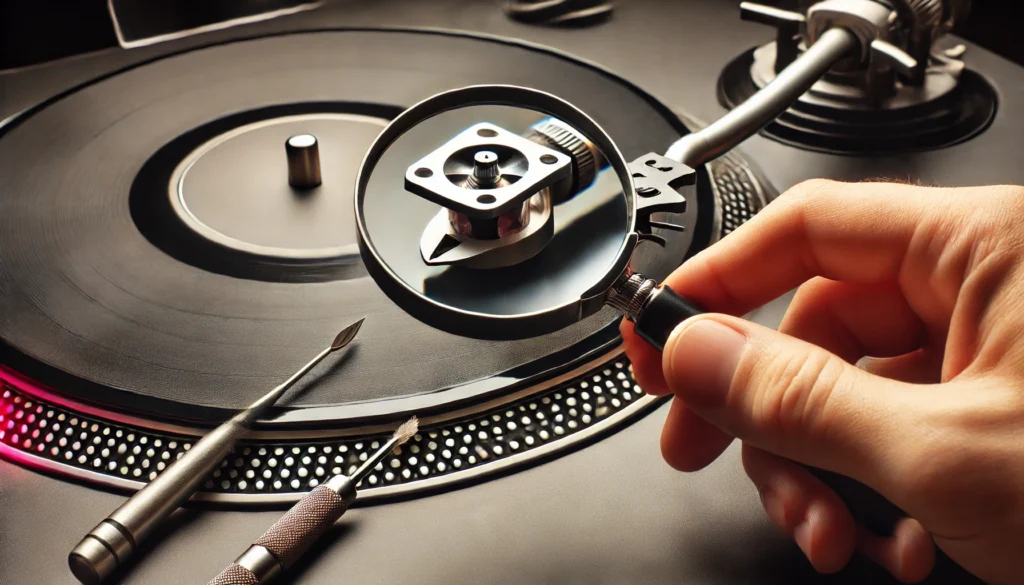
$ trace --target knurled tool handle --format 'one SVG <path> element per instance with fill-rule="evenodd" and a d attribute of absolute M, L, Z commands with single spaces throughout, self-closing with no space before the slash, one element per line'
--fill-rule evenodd
<path fill-rule="evenodd" d="M 280 572 L 287 569 L 305 553 L 346 511 L 347 506 L 342 496 L 325 484 L 317 487 L 307 494 L 258 539 L 253 544 L 246 552 L 209 583 L 209 585 L 266 585 Z"/>

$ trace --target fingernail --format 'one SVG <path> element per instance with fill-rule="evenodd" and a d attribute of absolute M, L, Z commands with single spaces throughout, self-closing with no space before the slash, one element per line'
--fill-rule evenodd
<path fill-rule="evenodd" d="M 794 530 L 793 535 L 793 539 L 806 556 L 810 557 L 812 553 L 811 549 L 814 511 L 814 504 L 813 503 L 808 506 L 804 517 Z"/>
<path fill-rule="evenodd" d="M 692 406 L 696 405 L 717 406 L 723 401 L 727 394 L 746 343 L 746 338 L 734 329 L 711 319 L 702 318 L 690 323 L 683 322 L 670 336 L 664 352 L 663 367 L 666 378 L 673 390 Z"/>
<path fill-rule="evenodd" d="M 785 509 L 775 492 L 769 485 L 760 485 L 758 489 L 759 494 L 763 508 L 766 514 L 780 530 L 785 531 L 786 529 Z"/>
<path fill-rule="evenodd" d="M 772 495 L 769 488 L 765 485 L 758 485 L 757 488 L 759 496 L 762 506 L 766 512 L 770 513 L 770 510 L 768 508 Z"/>

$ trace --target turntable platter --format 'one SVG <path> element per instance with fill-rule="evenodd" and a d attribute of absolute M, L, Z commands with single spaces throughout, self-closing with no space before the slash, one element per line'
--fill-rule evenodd
<path fill-rule="evenodd" d="M 258 191 L 244 170 L 265 167 L 266 154 L 249 157 L 245 139 L 257 150 L 280 148 L 281 170 L 286 163 L 279 135 L 267 130 L 289 115 L 289 133 L 305 115 L 310 134 L 323 133 L 324 196 L 351 197 L 351 187 L 329 181 L 347 181 L 375 133 L 376 121 L 338 132 L 337 116 L 380 121 L 437 92 L 478 83 L 518 84 L 550 92 L 577 105 L 601 123 L 628 159 L 667 146 L 685 131 L 669 112 L 640 90 L 602 71 L 552 53 L 499 42 L 446 34 L 372 31 L 339 31 L 266 37 L 185 51 L 96 80 L 24 113 L 0 129 L 0 175 L 5 181 L 0 205 L 0 327 L 5 363 L 74 397 L 150 416 L 197 420 L 219 419 L 289 375 L 339 329 L 359 317 L 368 317 L 356 348 L 339 368 L 324 367 L 316 383 L 293 398 L 291 407 L 303 410 L 420 395 L 484 380 L 481 392 L 514 382 L 519 375 L 557 367 L 614 340 L 616 315 L 609 310 L 562 332 L 525 341 L 502 343 L 462 339 L 426 327 L 398 309 L 378 290 L 350 251 L 351 227 L 338 226 L 338 248 L 331 251 L 330 223 L 319 214 L 316 234 L 281 226 L 326 253 L 299 258 L 262 255 L 258 249 L 233 249 L 189 229 L 168 211 L 177 167 L 204 145 L 218 142 L 217 157 L 196 162 L 190 182 L 208 182 L 186 194 L 220 231 L 244 240 L 247 232 L 236 219 L 288 222 L 287 213 L 263 213 L 261 198 L 285 189 L 279 185 L 245 199 L 224 186 L 238 184 L 246 193 Z M 287 242 L 253 237 L 258 245 L 287 247 Z M 344 207 L 334 198 L 321 208 L 329 215 Z M 249 124 L 262 130 L 222 140 Z M 231 195 L 212 198 L 203 188 Z"/>

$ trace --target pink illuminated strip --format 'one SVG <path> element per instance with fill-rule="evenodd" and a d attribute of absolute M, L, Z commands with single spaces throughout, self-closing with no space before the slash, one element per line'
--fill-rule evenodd
<path fill-rule="evenodd" d="M 34 449 L 39 452 L 44 452 L 46 442 L 38 440 L 42 432 L 36 422 L 46 412 L 43 405 L 26 401 L 6 388 L 0 396 L 0 441 L 19 450 L 30 452 Z M 48 440 L 53 440 L 51 433 Z"/>
<path fill-rule="evenodd" d="M 120 413 L 110 411 L 72 400 L 55 393 L 42 385 L 12 370 L 6 366 L 0 365 L 0 381 L 8 384 L 24 394 L 35 397 L 55 405 L 61 406 L 77 413 L 94 417 L 108 421 L 171 433 L 195 436 L 202 436 L 205 432 L 197 429 L 147 420 Z"/>

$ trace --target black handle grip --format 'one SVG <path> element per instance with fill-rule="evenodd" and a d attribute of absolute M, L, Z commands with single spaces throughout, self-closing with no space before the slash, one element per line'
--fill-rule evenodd
<path fill-rule="evenodd" d="M 665 344 L 675 327 L 690 317 L 704 313 L 701 308 L 680 296 L 667 286 L 661 285 L 652 295 L 635 322 L 635 330 L 638 335 L 660 351 L 664 349 Z"/>

